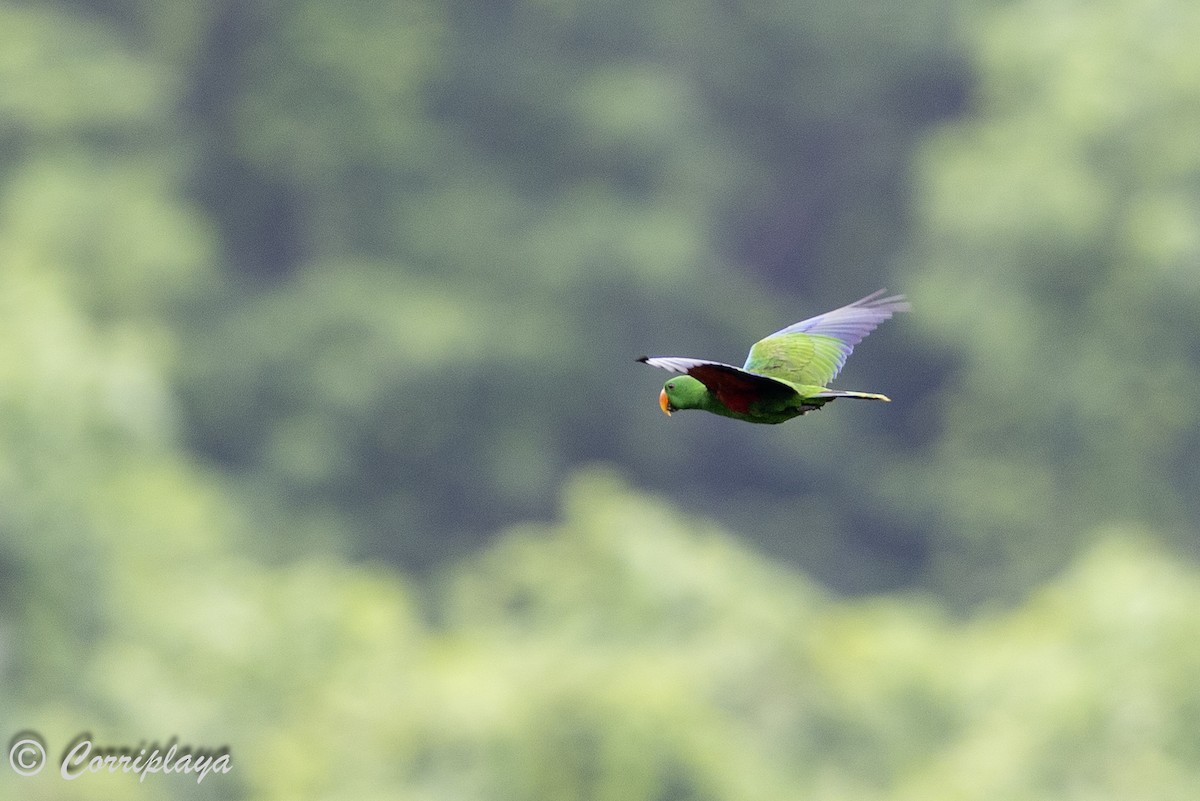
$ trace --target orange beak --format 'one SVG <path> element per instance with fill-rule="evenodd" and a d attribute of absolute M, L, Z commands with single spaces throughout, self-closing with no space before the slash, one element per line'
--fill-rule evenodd
<path fill-rule="evenodd" d="M 670 416 L 671 412 L 670 410 L 669 401 L 665 388 L 660 392 L 659 403 L 662 410 L 666 415 Z"/>

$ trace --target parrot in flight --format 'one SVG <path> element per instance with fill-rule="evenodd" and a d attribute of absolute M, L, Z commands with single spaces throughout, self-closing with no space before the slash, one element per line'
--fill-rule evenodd
<path fill-rule="evenodd" d="M 714 361 L 676 357 L 641 357 L 637 361 L 681 375 L 667 380 L 659 396 L 660 407 L 668 415 L 677 410 L 698 409 L 748 422 L 778 424 L 818 408 L 841 397 L 889 401 L 887 396 L 875 393 L 828 389 L 828 385 L 840 371 L 854 347 L 882 322 L 911 307 L 902 294 L 883 297 L 886 290 L 880 290 L 853 303 L 783 328 L 753 344 L 742 368 Z"/>

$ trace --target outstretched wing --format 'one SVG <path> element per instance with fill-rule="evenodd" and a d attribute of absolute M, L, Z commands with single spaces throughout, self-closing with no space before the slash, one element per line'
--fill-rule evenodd
<path fill-rule="evenodd" d="M 765 400 L 783 400 L 796 394 L 795 389 L 783 382 L 767 376 L 755 374 L 734 366 L 718 362 L 680 357 L 641 357 L 637 361 L 675 373 L 687 374 L 701 382 L 726 407 L 736 412 L 747 413 L 753 403 Z"/>
<path fill-rule="evenodd" d="M 757 342 L 750 350 L 744 370 L 804 385 L 826 386 L 841 370 L 854 347 L 881 323 L 901 311 L 906 311 L 911 307 L 902 294 L 883 297 L 886 290 L 881 290 L 840 308 L 788 326 Z"/>

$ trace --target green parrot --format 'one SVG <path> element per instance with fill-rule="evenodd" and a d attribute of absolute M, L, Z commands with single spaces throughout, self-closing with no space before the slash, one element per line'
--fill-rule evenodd
<path fill-rule="evenodd" d="M 911 308 L 903 295 L 882 297 L 886 290 L 880 290 L 853 303 L 784 328 L 754 344 L 742 369 L 720 362 L 678 357 L 640 357 L 640 362 L 681 375 L 667 381 L 658 399 L 665 414 L 684 409 L 698 409 L 752 423 L 782 423 L 842 397 L 889 401 L 883 394 L 831 389 L 827 387 L 841 369 L 856 344 L 893 314 Z"/>

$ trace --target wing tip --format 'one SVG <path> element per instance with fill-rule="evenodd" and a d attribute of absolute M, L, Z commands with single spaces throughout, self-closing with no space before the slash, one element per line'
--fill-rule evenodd
<path fill-rule="evenodd" d="M 848 305 L 852 307 L 879 309 L 885 309 L 890 312 L 904 312 L 911 311 L 911 304 L 903 293 L 885 296 L 888 291 L 886 288 L 882 288 Z"/>
<path fill-rule="evenodd" d="M 642 363 L 648 363 L 651 357 L 644 355 L 635 359 L 635 362 Z"/>

